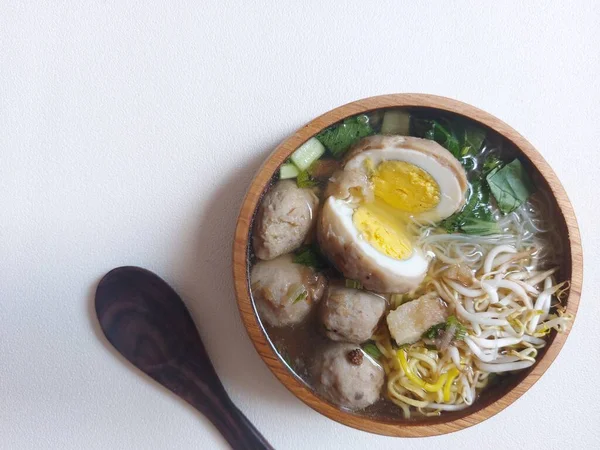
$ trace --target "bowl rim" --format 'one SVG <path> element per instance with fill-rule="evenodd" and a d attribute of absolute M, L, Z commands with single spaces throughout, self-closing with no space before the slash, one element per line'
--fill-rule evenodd
<path fill-rule="evenodd" d="M 583 260 L 580 233 L 572 205 L 562 185 L 549 165 L 537 150 L 513 128 L 494 116 L 473 106 L 450 98 L 427 94 L 390 94 L 361 99 L 338 107 L 312 120 L 279 144 L 259 169 L 251 183 L 242 204 L 236 225 L 233 247 L 233 274 L 236 298 L 241 317 L 247 332 L 256 350 L 271 371 L 288 390 L 313 409 L 333 420 L 351 427 L 376 434 L 400 437 L 421 437 L 439 435 L 457 431 L 477 424 L 493 416 L 514 402 L 535 384 L 555 359 L 565 343 L 572 326 L 565 332 L 556 335 L 542 356 L 523 380 L 495 401 L 465 416 L 435 423 L 422 422 L 400 423 L 361 416 L 340 409 L 321 398 L 295 376 L 278 357 L 260 323 L 250 295 L 249 286 L 248 247 L 253 216 L 257 206 L 269 182 L 278 168 L 297 147 L 322 130 L 350 116 L 378 109 L 408 107 L 419 107 L 436 109 L 460 115 L 485 125 L 513 143 L 532 163 L 548 184 L 566 224 L 571 258 L 571 287 L 567 302 L 567 311 L 575 316 L 579 305 L 583 275 Z"/>

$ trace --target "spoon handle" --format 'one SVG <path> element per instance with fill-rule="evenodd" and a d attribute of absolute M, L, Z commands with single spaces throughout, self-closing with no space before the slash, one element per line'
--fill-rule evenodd
<path fill-rule="evenodd" d="M 153 378 L 179 396 L 207 417 L 220 432 L 234 450 L 259 450 L 263 449 L 272 450 L 274 449 L 241 411 L 232 402 L 218 378 L 212 366 L 208 367 L 196 363 L 191 359 L 177 361 L 169 364 L 168 368 L 163 367 L 160 371 L 148 374 Z"/>

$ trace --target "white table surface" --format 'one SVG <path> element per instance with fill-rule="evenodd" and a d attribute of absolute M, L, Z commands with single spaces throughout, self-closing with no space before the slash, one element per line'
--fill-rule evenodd
<path fill-rule="evenodd" d="M 276 1 L 265 3 L 246 1 L 72 1 L 56 2 L 0 0 L 0 447 L 9 449 L 46 448 L 85 449 L 226 449 L 225 442 L 206 419 L 117 359 L 100 336 L 92 311 L 92 297 L 99 278 L 115 265 L 140 265 L 157 272 L 175 287 L 191 307 L 210 356 L 231 397 L 277 449 L 436 448 L 597 448 L 600 444 L 599 329 L 600 199 L 600 8 L 597 2 L 403 2 L 306 1 L 300 10 Z M 457 98 L 487 110 L 515 127 L 542 152 L 562 181 L 576 209 L 583 238 L 586 269 L 583 294 L 577 322 L 560 356 L 539 382 L 509 409 L 473 428 L 442 437 L 407 441 L 375 436 L 334 423 L 302 404 L 274 378 L 255 352 L 244 331 L 234 301 L 231 276 L 231 239 L 240 202 L 254 171 L 278 142 L 310 119 L 334 107 L 367 96 L 398 92 L 427 92 Z"/>

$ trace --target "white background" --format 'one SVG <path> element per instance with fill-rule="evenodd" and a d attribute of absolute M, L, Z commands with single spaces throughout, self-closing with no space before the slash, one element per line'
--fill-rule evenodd
<path fill-rule="evenodd" d="M 92 295 L 100 276 L 117 265 L 141 265 L 159 273 L 178 290 L 192 308 L 206 347 L 231 397 L 277 449 L 434 448 L 597 448 L 600 444 L 599 334 L 600 194 L 600 8 L 597 2 L 492 2 L 304 1 L 301 10 L 283 1 L 75 1 L 35 2 L 0 0 L 0 448 L 137 449 L 225 448 L 225 442 L 202 416 L 118 360 L 100 336 L 92 312 Z M 541 380 L 511 407 L 483 424 L 448 436 L 409 441 L 375 436 L 339 425 L 311 410 L 280 385 L 256 354 L 245 333 L 234 302 L 230 266 L 231 240 L 238 208 L 253 173 L 277 143 L 312 118 L 346 102 L 368 96 L 396 92 L 425 92 L 453 97 L 482 108 L 511 124 L 538 148 L 560 177 L 576 209 L 583 238 L 586 266 L 583 296 L 576 325 L 560 356 Z"/>

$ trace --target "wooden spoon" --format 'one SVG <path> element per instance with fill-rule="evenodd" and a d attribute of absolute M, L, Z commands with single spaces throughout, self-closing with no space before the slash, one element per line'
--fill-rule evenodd
<path fill-rule="evenodd" d="M 272 449 L 272 447 L 229 398 L 213 367 L 195 326 L 181 298 L 167 283 L 154 273 L 138 267 L 119 267 L 107 273 L 96 288 L 95 306 L 100 325 L 107 338 L 116 349 L 135 366 L 193 406 L 210 420 L 234 449 Z"/>

